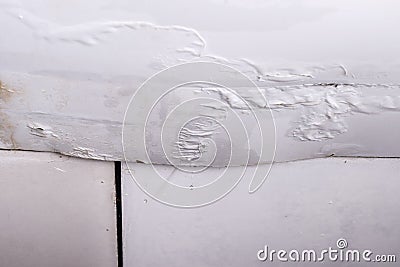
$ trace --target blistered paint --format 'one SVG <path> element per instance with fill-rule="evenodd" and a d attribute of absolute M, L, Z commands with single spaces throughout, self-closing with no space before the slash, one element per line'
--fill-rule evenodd
<path fill-rule="evenodd" d="M 292 133 L 294 137 L 302 141 L 319 141 L 325 139 L 331 139 L 340 134 L 347 132 L 348 128 L 345 118 L 357 113 L 370 114 L 377 114 L 388 111 L 400 112 L 400 97 L 397 95 L 365 95 L 366 88 L 387 87 L 398 93 L 400 86 L 357 84 L 315 84 L 313 85 L 303 85 L 301 89 L 293 88 L 288 88 L 279 91 L 278 95 L 280 94 L 278 106 L 293 108 L 300 106 L 306 107 L 302 112 L 301 118 Z M 275 103 L 273 98 L 272 103 Z"/>
<path fill-rule="evenodd" d="M 348 131 L 348 127 L 345 118 L 357 113 L 368 114 L 377 114 L 389 111 L 396 112 L 400 112 L 400 98 L 397 94 L 400 90 L 400 85 L 352 84 L 328 83 L 318 83 L 316 84 L 309 84 L 282 86 L 277 86 L 266 88 L 261 88 L 268 102 L 259 97 L 257 90 L 236 89 L 236 94 L 224 88 L 202 88 L 201 91 L 215 92 L 219 95 L 221 100 L 228 104 L 231 108 L 247 110 L 251 108 L 269 108 L 281 112 L 286 109 L 298 109 L 302 114 L 298 120 L 293 122 L 294 127 L 290 135 L 301 141 L 320 141 L 326 139 L 331 139 Z M 387 88 L 393 91 L 392 95 L 382 95 L 378 93 L 377 95 L 365 95 L 365 90 L 373 88 Z M 239 95 L 249 101 L 243 102 Z M 251 107 L 246 103 L 252 103 Z M 213 110 L 218 107 L 212 106 Z"/>
<path fill-rule="evenodd" d="M 83 158 L 101 160 L 112 160 L 113 156 L 111 155 L 106 154 L 102 154 L 96 153 L 94 149 L 82 147 L 75 147 L 72 152 L 66 153 L 65 154 L 72 156 Z"/>
<path fill-rule="evenodd" d="M 176 142 L 177 148 L 177 153 L 175 153 L 175 157 L 189 161 L 198 160 L 206 150 L 208 142 L 212 137 L 216 133 L 214 132 L 222 127 L 213 120 L 209 119 L 202 119 L 189 124 L 182 128 L 178 136 L 178 141 Z"/>
<path fill-rule="evenodd" d="M 70 26 L 61 26 L 42 19 L 22 9 L 15 10 L 11 9 L 8 11 L 25 25 L 32 30 L 35 36 L 48 42 L 67 42 L 76 43 L 88 46 L 93 46 L 103 42 L 106 36 L 125 29 L 132 30 L 145 30 L 149 29 L 157 31 L 179 31 L 193 35 L 196 40 L 192 42 L 194 46 L 205 47 L 205 41 L 195 30 L 185 27 L 176 25 L 168 26 L 164 26 L 156 25 L 152 23 L 144 21 L 118 21 L 96 22 Z M 192 48 L 185 48 L 180 50 L 184 52 L 191 51 L 197 56 L 200 52 L 193 52 Z"/>
<path fill-rule="evenodd" d="M 39 5 L 33 1 L 1 1 L 0 25 L 6 30 L 13 29 L 0 44 L 0 77 L 1 81 L 0 102 L 0 133 L 1 147 L 57 152 L 73 156 L 105 160 L 122 160 L 121 131 L 123 114 L 130 97 L 142 82 L 157 71 L 175 64 L 196 61 L 208 61 L 226 64 L 244 73 L 261 88 L 268 103 L 254 91 L 237 84 L 231 90 L 205 87 L 197 91 L 198 97 L 211 96 L 221 101 L 202 105 L 208 116 L 221 120 L 229 119 L 228 109 L 238 110 L 241 117 L 246 118 L 249 108 L 240 98 L 256 109 L 272 109 L 276 119 L 278 144 L 277 161 L 331 155 L 355 155 L 398 156 L 396 119 L 399 111 L 400 62 L 397 56 L 399 43 L 397 21 L 396 2 L 356 1 L 314 3 L 302 0 L 295 3 L 271 1 L 246 3 L 246 10 L 237 2 L 202 1 L 194 8 L 177 9 L 179 2 L 150 4 L 151 8 L 142 4 L 125 1 L 109 4 L 112 9 L 90 1 L 78 5 L 60 2 L 54 5 Z M 197 158 L 204 150 L 200 136 L 193 138 L 193 128 L 185 128 L 172 144 L 177 157 L 185 158 L 189 161 Z M 210 10 L 219 16 L 219 24 L 212 16 L 206 21 L 200 10 Z M 205 139 L 220 143 L 225 140 L 216 140 L 214 132 L 204 128 Z M 178 103 L 184 96 L 174 93 L 168 106 Z M 392 131 L 385 130 L 381 121 L 391 120 Z M 150 126 L 159 127 L 161 121 L 151 121 Z M 368 132 L 362 130 L 368 118 Z M 386 139 L 380 138 L 383 130 Z"/>
<path fill-rule="evenodd" d="M 30 123 L 26 126 L 30 129 L 30 133 L 33 135 L 40 137 L 46 138 L 50 137 L 59 138 L 59 136 L 54 133 L 50 127 L 37 123 L 33 122 L 31 123 Z"/>
<path fill-rule="evenodd" d="M 246 74 L 256 81 L 261 82 L 275 82 L 279 83 L 292 82 L 303 82 L 312 79 L 318 79 L 327 75 L 335 77 L 346 76 L 348 75 L 347 69 L 341 64 L 313 65 L 307 66 L 300 68 L 291 68 L 283 67 L 272 71 L 266 70 L 262 64 L 258 64 L 249 59 L 240 57 L 236 58 L 229 58 L 218 55 L 210 54 L 206 48 L 207 43 L 204 37 L 196 30 L 192 28 L 179 25 L 159 25 L 146 21 L 125 21 L 121 20 L 89 22 L 89 23 L 65 26 L 59 25 L 51 21 L 38 17 L 31 13 L 21 8 L 7 8 L 6 12 L 31 30 L 33 35 L 40 40 L 43 40 L 53 45 L 57 45 L 57 42 L 64 44 L 76 44 L 86 46 L 97 46 L 101 44 L 111 42 L 111 36 L 128 31 L 137 31 L 145 33 L 171 32 L 171 34 L 180 33 L 190 37 L 190 42 L 185 46 L 174 49 L 176 54 L 172 53 L 169 55 L 153 55 L 153 65 L 155 69 L 163 69 L 179 63 L 197 60 L 206 60 L 226 64 L 234 67 Z"/>

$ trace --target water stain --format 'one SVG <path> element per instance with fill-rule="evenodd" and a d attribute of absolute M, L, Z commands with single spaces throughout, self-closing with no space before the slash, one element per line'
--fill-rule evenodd
<path fill-rule="evenodd" d="M 7 102 L 12 96 L 15 91 L 7 86 L 0 80 L 0 101 L 5 102 Z"/>
<path fill-rule="evenodd" d="M 10 119 L 8 115 L 4 112 L 3 107 L 4 109 L 4 104 L 10 100 L 14 92 L 13 90 L 9 88 L 0 80 L 0 142 L 9 148 L 14 149 L 18 147 L 14 139 L 15 124 L 14 126 L 14 124 L 10 122 Z"/>

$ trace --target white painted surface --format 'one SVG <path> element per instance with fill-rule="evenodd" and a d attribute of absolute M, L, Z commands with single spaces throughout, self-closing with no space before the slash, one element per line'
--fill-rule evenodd
<path fill-rule="evenodd" d="M 400 239 L 400 197 L 398 193 L 400 189 L 400 159 L 374 159 L 328 158 L 275 164 L 267 181 L 256 194 L 248 194 L 249 179 L 244 178 L 235 190 L 223 199 L 209 206 L 193 209 L 179 209 L 160 204 L 140 191 L 127 172 L 123 172 L 124 248 L 125 266 L 154 266 L 239 266 L 309 266 L 309 263 L 297 263 L 261 262 L 257 260 L 257 252 L 266 245 L 273 249 L 299 250 L 308 249 L 321 250 L 336 246 L 336 242 L 340 237 L 348 240 L 349 248 L 362 250 L 369 249 L 376 254 L 396 254 L 399 261 Z M 352 266 L 352 264 L 326 261 L 323 266 Z M 381 264 L 363 262 L 357 266 L 381 266 Z M 172 176 L 171 181 L 184 183 L 185 179 Z M 382 266 L 397 266 L 397 262 Z M 143 163 L 137 167 L 147 167 Z"/>
<path fill-rule="evenodd" d="M 2 87 L 0 97 L 0 147 L 59 152 L 68 155 L 105 160 L 122 159 L 121 129 L 124 112 L 131 96 L 143 81 L 156 72 L 174 64 L 204 60 L 226 64 L 245 72 L 263 91 L 273 109 L 277 130 L 277 161 L 321 157 L 329 155 L 376 156 L 399 156 L 398 138 L 399 134 L 400 46 L 400 18 L 397 12 L 400 6 L 399 1 L 351 0 L 327 1 L 297 0 L 239 1 L 208 0 L 194 3 L 182 0 L 167 1 L 96 1 L 0 0 L 0 28 L 2 35 L 0 46 L 0 77 Z M 252 91 L 237 84 L 234 88 L 239 95 L 248 98 L 255 108 L 260 108 Z M 162 105 L 167 113 L 185 96 L 175 91 Z M 225 95 L 214 92 L 210 97 L 220 99 L 227 108 L 238 109 Z M 159 132 L 160 117 L 151 121 L 150 131 Z M 165 163 L 165 157 L 150 149 L 160 157 L 152 160 L 157 163 Z M 141 154 L 129 160 L 151 162 Z M 219 117 L 214 109 L 209 109 L 213 116 Z M 205 161 L 198 160 L 198 165 L 205 165 Z M 206 90 L 196 96 L 208 95 Z M 239 166 L 247 162 L 245 156 Z M 228 83 L 236 84 L 233 77 Z M 132 128 L 143 128 L 141 124 Z M 173 126 L 169 131 L 177 131 Z"/>
<path fill-rule="evenodd" d="M 33 266 L 51 267 L 62 266 L 85 267 L 89 266 L 104 267 L 117 266 L 114 180 L 114 163 L 85 160 L 56 155 L 51 153 L 19 152 L 0 151 L 0 266 L 14 267 Z"/>
<path fill-rule="evenodd" d="M 246 74 L 256 84 L 267 99 L 275 119 L 277 146 L 276 162 L 331 156 L 399 157 L 400 65 L 399 1 L 353 0 L 322 1 L 304 0 L 231 1 L 207 0 L 198 2 L 182 0 L 127 1 L 0 0 L 0 148 L 56 152 L 77 157 L 109 161 L 124 160 L 121 137 L 124 114 L 131 97 L 148 77 L 175 64 L 203 61 L 225 64 Z M 269 181 L 257 195 L 248 197 L 246 181 L 225 200 L 205 209 L 185 211 L 170 209 L 150 201 L 146 204 L 137 188 L 126 184 L 127 264 L 161 263 L 188 264 L 197 256 L 202 256 L 204 263 L 221 264 L 221 252 L 228 263 L 245 264 L 255 259 L 253 253 L 269 240 L 285 245 L 291 240 L 298 245 L 325 245 L 333 243 L 341 233 L 359 246 L 376 238 L 384 246 L 398 246 L 391 232 L 398 221 L 396 193 L 398 167 L 396 160 L 373 160 L 373 170 L 365 171 L 370 161 L 358 160 L 350 161 L 348 173 L 342 173 L 341 159 L 328 159 L 313 169 L 308 162 L 285 163 L 274 168 Z M 206 114 L 222 123 L 232 127 L 225 110 L 238 113 L 241 119 L 246 120 L 246 106 L 229 92 L 213 87 L 200 88 L 187 86 L 166 96 L 149 122 L 148 133 L 159 133 L 165 118 L 182 101 L 192 97 L 207 97 L 221 104 L 206 107 L 188 106 L 174 117 L 178 122 L 191 111 L 193 116 Z M 174 124 L 166 129 L 169 142 L 154 139 L 147 142 L 152 160 L 130 148 L 130 161 L 167 164 L 166 157 L 175 155 L 160 153 L 160 145 L 165 145 L 169 152 L 181 144 L 189 151 L 194 146 L 194 154 L 184 154 L 190 158 L 203 154 L 193 165 L 200 166 L 208 165 L 212 149 L 201 141 L 180 143 L 176 133 L 180 125 Z M 238 96 L 243 97 L 257 112 L 269 111 L 266 104 L 251 88 L 244 86 L 234 77 L 219 81 L 221 74 L 217 72 L 209 78 L 228 84 Z M 362 239 L 350 231 L 354 225 L 352 219 L 366 222 L 358 231 L 372 234 Z M 221 149 L 219 158 L 210 164 L 215 167 L 223 166 L 229 157 L 229 149 Z M 246 153 L 235 153 L 235 165 L 254 165 L 256 161 L 247 162 Z M 229 138 L 219 138 L 212 130 L 208 137 L 217 147 L 227 144 Z M 245 215 L 255 227 L 273 226 L 257 236 L 253 227 L 245 228 Z M 178 173 L 169 177 L 185 185 L 198 183 Z M 325 208 L 328 196 L 339 199 L 339 208 L 333 204 Z M 143 139 L 132 133 L 130 145 L 134 148 Z M 128 120 L 126 125 L 141 132 L 144 126 Z M 370 215 L 372 211 L 388 218 L 380 222 Z M 354 192 L 362 179 L 367 182 L 365 190 Z M 206 179 L 217 170 L 212 168 L 199 177 Z M 172 85 L 180 80 L 172 75 L 166 82 Z M 163 261 L 155 262 L 154 251 L 163 256 Z M 378 171 L 384 171 L 385 181 L 378 180 Z M 309 216 L 299 202 L 312 208 Z M 140 111 L 132 115 L 142 118 L 149 114 Z M 186 256 L 179 262 L 173 262 L 180 253 Z M 373 206 L 359 212 L 364 202 Z M 144 97 L 140 101 L 145 105 L 154 104 Z M 328 218 L 329 230 L 320 218 Z M 171 236 L 178 243 L 171 247 Z M 196 78 L 197 71 L 186 73 Z M 299 179 L 293 178 L 291 171 L 299 175 Z M 388 208 L 392 215 L 383 211 L 382 207 Z M 318 221 L 311 228 L 310 219 Z M 256 211 L 264 209 L 265 213 L 257 215 Z M 329 238 L 319 237 L 327 231 Z M 225 251 L 225 243 L 233 252 Z M 309 236 L 298 238 L 305 231 Z M 198 241 L 200 249 L 192 245 Z M 372 205 L 368 199 L 376 199 Z"/>

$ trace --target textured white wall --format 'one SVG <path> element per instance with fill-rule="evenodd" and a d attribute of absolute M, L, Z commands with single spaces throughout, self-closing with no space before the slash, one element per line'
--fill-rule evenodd
<path fill-rule="evenodd" d="M 336 241 L 340 238 L 345 238 L 349 245 L 348 249 L 371 250 L 376 254 L 395 254 L 399 260 L 398 252 L 400 247 L 399 233 L 400 217 L 400 183 L 399 179 L 400 167 L 400 159 L 374 159 L 328 158 L 275 164 L 268 179 L 258 192 L 252 194 L 248 193 L 249 179 L 245 177 L 231 193 L 221 200 L 211 205 L 194 209 L 173 208 L 159 203 L 140 191 L 133 181 L 128 172 L 123 173 L 124 235 L 125 266 L 210 266 L 308 266 L 312 263 L 303 263 L 262 262 L 257 260 L 257 252 L 268 245 L 270 249 L 302 250 L 307 249 L 321 250 L 329 247 L 336 248 Z M 349 263 L 324 261 L 324 266 L 354 266 Z M 381 266 L 382 264 L 361 262 L 356 266 Z M 387 266 L 396 266 L 395 262 Z M 177 181 L 172 177 L 171 182 Z"/>
<path fill-rule="evenodd" d="M 0 266 L 16 267 L 31 266 L 64 266 L 85 267 L 89 266 L 108 267 L 117 266 L 116 216 L 115 212 L 114 163 L 78 159 L 49 153 L 0 151 Z"/>

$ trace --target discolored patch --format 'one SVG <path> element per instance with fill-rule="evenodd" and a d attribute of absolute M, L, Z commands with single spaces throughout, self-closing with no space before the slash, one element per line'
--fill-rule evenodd
<path fill-rule="evenodd" d="M 9 119 L 7 115 L 2 112 L 1 107 L 0 109 L 0 143 L 4 144 L 7 147 L 11 149 L 15 149 L 18 147 L 13 137 L 15 128 L 9 121 Z"/>
<path fill-rule="evenodd" d="M 9 118 L 8 115 L 3 112 L 3 108 L 2 104 L 10 99 L 14 91 L 6 87 L 4 83 L 0 80 L 0 142 L 2 143 L 9 148 L 15 149 L 17 146 L 13 137 L 15 126 L 9 122 Z"/>
<path fill-rule="evenodd" d="M 0 100 L 3 102 L 5 102 L 9 100 L 14 92 L 15 91 L 9 88 L 0 80 Z"/>

